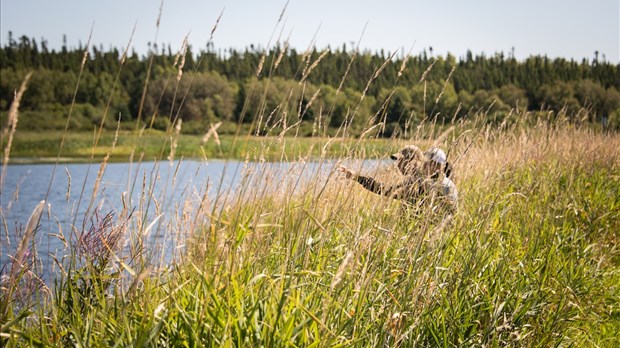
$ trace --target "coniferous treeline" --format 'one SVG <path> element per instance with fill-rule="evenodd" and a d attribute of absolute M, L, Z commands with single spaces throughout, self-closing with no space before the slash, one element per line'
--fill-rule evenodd
<path fill-rule="evenodd" d="M 145 125 L 163 129 L 175 118 L 183 119 L 185 132 L 203 132 L 209 124 L 222 121 L 224 131 L 233 129 L 232 123 L 252 124 L 259 134 L 300 122 L 304 134 L 311 134 L 317 127 L 334 128 L 346 123 L 353 134 L 375 123 L 383 122 L 385 136 L 402 130 L 430 117 L 443 121 L 466 116 L 478 110 L 489 110 L 495 119 L 505 117 L 513 108 L 550 111 L 587 109 L 591 122 L 606 119 L 617 125 L 620 118 L 620 65 L 615 65 L 595 55 L 592 60 L 577 61 L 534 56 L 521 61 L 501 53 L 491 56 L 467 54 L 463 58 L 436 56 L 426 51 L 412 57 L 384 52 L 357 52 L 343 47 L 305 52 L 277 46 L 268 52 L 251 46 L 242 51 L 233 49 L 215 50 L 212 46 L 194 53 L 191 46 L 183 56 L 169 47 L 152 45 L 152 69 L 148 70 L 151 56 L 141 56 L 131 51 L 125 58 L 121 49 L 90 47 L 76 97 L 71 129 L 90 129 L 101 122 L 105 113 L 133 124 L 138 120 Z M 29 71 L 34 72 L 20 108 L 26 120 L 19 127 L 31 129 L 64 128 L 68 106 L 72 103 L 85 47 L 67 48 L 66 44 L 58 51 L 49 49 L 45 40 L 39 41 L 23 36 L 16 40 L 9 34 L 8 43 L 0 49 L 0 110 L 6 111 L 23 77 Z"/>

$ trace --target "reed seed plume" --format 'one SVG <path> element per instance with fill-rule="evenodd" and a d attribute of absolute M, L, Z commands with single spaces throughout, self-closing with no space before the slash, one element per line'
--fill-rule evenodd
<path fill-rule="evenodd" d="M 255 77 L 258 78 L 261 76 L 266 57 L 266 54 L 262 54 L 259 63 L 256 70 Z"/>
<path fill-rule="evenodd" d="M 281 22 L 286 12 L 286 10 L 288 7 L 290 0 L 287 0 L 287 1 L 284 6 L 280 14 L 278 19 L 278 23 Z"/>
<path fill-rule="evenodd" d="M 179 53 L 179 57 L 176 80 L 177 78 L 177 83 L 180 81 L 183 74 L 183 70 L 185 63 L 188 47 L 188 39 L 189 33 L 183 40 L 181 49 Z"/>
<path fill-rule="evenodd" d="M 71 176 L 69 171 L 67 167 L 65 167 L 65 171 L 67 176 L 67 190 L 65 195 L 65 199 L 68 203 L 70 198 L 71 192 Z"/>
<path fill-rule="evenodd" d="M 167 159 L 170 161 L 170 165 L 173 165 L 174 160 L 176 152 L 176 149 L 178 145 L 178 140 L 180 135 L 182 123 L 182 119 L 178 118 L 176 122 L 173 135 L 170 136 L 170 151 L 169 155 Z"/>
<path fill-rule="evenodd" d="M 174 89 L 174 91 L 169 113 L 168 118 L 171 122 L 171 126 L 167 130 L 167 132 L 172 130 L 171 128 L 175 125 L 179 117 L 182 106 L 188 91 L 191 86 L 191 82 L 189 85 L 185 95 L 180 102 L 180 105 L 178 106 L 176 114 L 174 112 L 176 107 L 177 99 L 178 94 L 180 86 L 180 82 L 183 74 L 183 69 L 185 64 L 185 60 L 188 48 L 188 42 L 189 32 L 183 39 L 181 47 L 174 60 L 173 67 L 177 67 L 176 83 Z M 164 94 L 163 89 L 160 98 L 160 103 L 162 99 Z M 151 126 L 154 121 L 156 115 L 153 115 Z M 162 153 L 164 149 L 162 146 Z M 192 79 L 193 82 L 193 76 Z"/>
<path fill-rule="evenodd" d="M 161 19 L 163 12 L 163 8 L 164 0 L 161 0 L 159 8 L 158 16 L 156 22 L 156 36 L 154 37 L 157 37 L 157 33 L 159 32 L 160 22 L 161 24 Z M 156 42 L 155 40 L 154 42 Z"/>
<path fill-rule="evenodd" d="M 38 229 L 41 216 L 45 207 L 46 203 L 45 201 L 40 201 L 35 208 L 29 218 L 22 239 L 21 239 L 14 256 L 12 265 L 11 270 L 11 274 L 10 279 L 15 281 L 17 274 L 21 269 L 25 261 L 25 256 L 27 252 L 28 246 L 32 240 L 35 234 Z"/>
<path fill-rule="evenodd" d="M 450 126 L 445 130 L 435 139 L 431 145 L 431 147 L 439 147 L 449 135 L 453 132 L 454 132 L 455 128 L 454 126 Z"/>
<path fill-rule="evenodd" d="M 289 45 L 289 40 L 285 41 L 283 46 L 278 48 L 280 51 L 276 60 L 274 64 L 274 69 L 275 71 L 281 62 L 285 54 L 286 53 L 287 53 Z"/>
<path fill-rule="evenodd" d="M 33 242 L 35 234 L 39 228 L 40 220 L 44 210 L 46 203 L 45 201 L 40 201 L 33 211 L 29 218 L 23 235 L 18 245 L 15 253 L 12 259 L 10 273 L 8 277 L 4 276 L 0 277 L 0 321 L 7 323 L 9 318 L 9 314 L 11 311 L 11 307 L 15 305 L 14 301 L 18 298 L 20 293 L 28 293 L 24 298 L 29 298 L 32 294 L 36 292 L 36 289 L 25 289 L 21 283 L 23 276 L 26 275 L 32 279 L 39 280 L 39 278 L 31 271 L 34 265 L 36 256 L 36 249 L 29 249 L 29 245 Z M 26 287 L 36 286 L 33 282 L 26 282 Z M 38 280 L 37 287 L 44 283 Z M 33 258 L 27 263 L 26 257 Z M 0 270 L 3 274 L 5 270 L 3 266 Z M 34 255 L 30 256 L 31 252 Z"/>
<path fill-rule="evenodd" d="M 307 112 L 316 100 L 319 95 L 321 91 L 321 88 L 318 88 L 308 101 L 305 106 L 303 110 L 299 113 L 300 117 L 301 120 L 305 114 L 306 115 Z M 301 101 L 304 99 L 300 98 L 300 107 L 301 105 Z"/>
<path fill-rule="evenodd" d="M 379 68 L 375 71 L 373 75 L 372 80 L 375 80 L 384 70 L 387 66 L 393 62 L 393 60 L 397 53 L 396 49 L 395 51 L 390 54 L 389 52 L 388 55 L 390 57 L 388 57 Z"/>
<path fill-rule="evenodd" d="M 363 101 L 371 85 L 379 76 L 383 71 L 392 61 L 396 53 L 396 51 L 395 51 L 386 59 L 380 67 L 375 70 L 372 76 L 368 81 L 362 93 L 360 98 L 360 102 Z"/>
<path fill-rule="evenodd" d="M 346 80 L 359 52 L 359 47 L 363 38 L 366 29 L 369 22 L 366 22 L 364 27 L 356 44 L 356 48 L 352 54 L 346 69 L 341 78 L 337 89 L 335 93 L 337 97 L 343 89 Z M 330 105 L 327 114 L 327 119 L 331 118 L 335 108 L 336 104 L 336 99 L 334 99 Z M 321 130 L 321 118 L 319 118 L 319 125 L 318 129 Z M 324 133 L 328 132 L 327 131 L 327 123 L 324 129 Z"/>
<path fill-rule="evenodd" d="M 445 91 L 446 88 L 451 77 L 455 70 L 455 66 L 454 68 L 453 66 L 448 76 L 444 82 L 441 92 L 438 95 L 435 101 L 435 104 L 439 104 L 438 103 L 441 98 L 441 97 Z"/>
<path fill-rule="evenodd" d="M 317 67 L 320 62 L 330 51 L 329 49 L 325 49 L 321 54 L 314 62 L 305 69 L 304 70 L 302 74 L 302 77 L 299 83 L 303 83 L 313 70 Z"/>
<path fill-rule="evenodd" d="M 24 78 L 19 89 L 15 92 L 14 97 L 8 112 L 7 121 L 7 127 L 3 131 L 3 137 L 8 133 L 8 139 L 3 152 L 2 175 L 0 179 L 0 196 L 2 192 L 7 171 L 11 148 L 19 117 L 19 106 L 22 98 L 28 86 L 28 82 L 32 76 L 32 72 L 29 72 Z"/>
<path fill-rule="evenodd" d="M 397 77 L 401 77 L 407 66 L 407 64 L 411 56 L 411 55 L 414 45 L 412 45 L 412 46 L 407 54 L 402 61 L 401 66 L 397 74 Z"/>
<path fill-rule="evenodd" d="M 32 72 L 29 72 L 24 78 L 21 85 L 19 89 L 14 92 L 14 96 L 13 101 L 10 107 L 7 119 L 7 123 L 6 127 L 2 130 L 2 136 L 5 137 L 7 136 L 9 132 L 14 131 L 16 127 L 18 120 L 19 107 L 23 94 L 27 88 L 28 81 L 32 75 Z"/>
<path fill-rule="evenodd" d="M 218 136 L 217 130 L 222 124 L 222 122 L 218 122 L 210 125 L 209 130 L 203 136 L 201 140 L 201 145 L 204 146 L 212 136 L 217 145 L 220 145 L 219 134 Z"/>
<path fill-rule="evenodd" d="M 427 76 L 430 72 L 439 59 L 440 58 L 436 58 L 427 68 L 422 74 L 419 80 L 419 84 L 420 83 L 427 80 L 426 79 Z"/>
<path fill-rule="evenodd" d="M 78 236 L 77 243 L 77 249 L 80 254 L 80 256 L 97 266 L 103 268 L 107 267 L 111 257 L 115 255 L 126 229 L 127 221 L 121 221 L 119 225 L 114 226 L 114 214 L 110 212 L 101 218 L 96 210 L 91 221 L 91 225 L 89 229 Z"/>
<path fill-rule="evenodd" d="M 222 10 L 217 18 L 215 23 L 211 30 L 209 38 L 207 42 L 207 46 L 208 45 L 213 41 L 213 38 L 224 12 L 225 9 L 222 9 Z"/>

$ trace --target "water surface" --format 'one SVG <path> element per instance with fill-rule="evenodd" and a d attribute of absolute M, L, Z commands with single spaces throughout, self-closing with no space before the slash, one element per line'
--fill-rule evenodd
<path fill-rule="evenodd" d="M 206 195 L 209 207 L 222 207 L 244 193 L 239 188 L 256 191 L 268 191 L 289 190 L 301 187 L 310 182 L 325 181 L 338 163 L 334 161 L 317 162 L 247 163 L 236 161 L 177 161 L 174 162 L 111 163 L 105 168 L 93 200 L 100 164 L 38 164 L 8 165 L 4 186 L 1 194 L 2 222 L 0 244 L 0 268 L 5 267 L 6 272 L 32 213 L 39 202 L 45 200 L 46 206 L 34 239 L 29 245 L 29 254 L 38 256 L 38 267 L 44 278 L 56 271 L 52 256 L 60 260 L 68 251 L 58 235 L 62 234 L 67 240 L 87 230 L 109 212 L 118 218 L 124 209 L 140 215 L 143 230 L 149 223 L 154 225 L 147 237 L 153 253 L 163 256 L 164 261 L 169 261 L 184 243 L 185 236 L 179 234 L 188 219 L 186 214 L 196 211 Z M 136 216 L 133 215 L 130 228 L 136 228 Z M 367 162 L 364 166 L 373 166 L 381 162 Z M 239 185 L 242 180 L 247 180 L 250 184 Z"/>

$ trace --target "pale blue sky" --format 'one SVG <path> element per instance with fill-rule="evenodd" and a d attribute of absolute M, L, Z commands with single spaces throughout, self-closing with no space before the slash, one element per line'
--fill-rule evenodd
<path fill-rule="evenodd" d="M 444 54 L 448 51 L 461 58 L 469 48 L 474 53 L 484 52 L 488 56 L 500 51 L 508 54 L 514 46 L 516 57 L 520 59 L 537 54 L 580 60 L 584 58 L 591 59 L 596 51 L 614 63 L 620 63 L 620 0 L 525 0 L 519 1 L 483 0 L 479 1 L 449 0 L 426 1 L 412 0 L 314 0 L 310 1 L 290 0 L 282 21 L 278 26 L 278 19 L 287 0 L 242 1 L 238 0 L 164 0 L 158 43 L 170 43 L 174 51 L 178 49 L 187 32 L 194 51 L 205 46 L 216 19 L 224 8 L 224 13 L 214 36 L 214 47 L 219 48 L 243 48 L 252 44 L 265 47 L 275 29 L 276 37 L 282 32 L 285 38 L 290 36 L 291 46 L 303 51 L 310 43 L 316 32 L 316 47 L 340 47 L 344 43 L 357 42 L 366 26 L 360 48 L 391 51 L 402 48 L 407 52 L 412 45 L 414 54 L 431 45 L 436 53 Z M 94 22 L 93 44 L 123 48 L 127 43 L 135 23 L 137 24 L 132 46 L 140 53 L 147 52 L 147 42 L 155 40 L 155 25 L 161 0 L 1 0 L 1 44 L 5 45 L 9 29 L 17 37 L 24 35 L 38 39 L 45 37 L 53 49 L 61 47 L 63 34 L 67 35 L 68 46 L 76 47 L 79 42 L 86 43 L 91 27 Z"/>

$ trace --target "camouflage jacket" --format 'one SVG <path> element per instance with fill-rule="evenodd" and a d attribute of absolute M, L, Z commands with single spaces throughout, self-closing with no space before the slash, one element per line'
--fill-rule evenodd
<path fill-rule="evenodd" d="M 450 178 L 443 176 L 442 177 L 436 176 L 432 177 L 408 176 L 398 183 L 391 185 L 387 185 L 380 182 L 371 177 L 361 175 L 357 175 L 355 179 L 360 184 L 369 191 L 392 198 L 401 200 L 411 205 L 418 206 L 422 206 L 429 203 L 433 208 L 438 207 L 446 208 L 450 211 L 456 210 L 458 199 L 458 192 L 456 187 Z"/>

